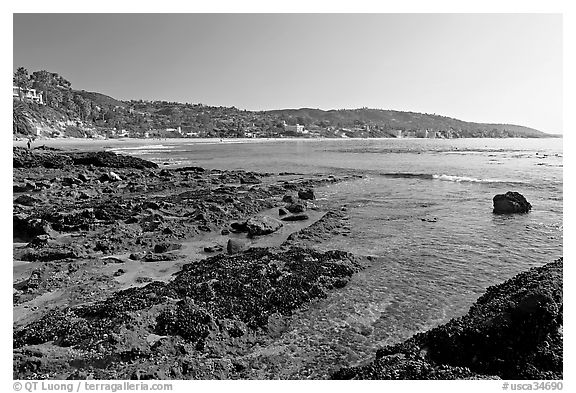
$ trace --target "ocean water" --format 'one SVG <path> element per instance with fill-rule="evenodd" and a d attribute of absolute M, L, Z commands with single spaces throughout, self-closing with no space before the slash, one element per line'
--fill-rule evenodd
<path fill-rule="evenodd" d="M 224 169 L 241 169 L 270 172 L 327 173 L 335 174 L 350 173 L 363 175 L 361 179 L 318 189 L 317 196 L 322 203 L 336 206 L 347 205 L 351 232 L 348 236 L 339 235 L 319 246 L 323 249 L 339 249 L 374 257 L 370 267 L 356 275 L 348 286 L 296 313 L 288 329 L 276 343 L 264 344 L 261 349 L 282 366 L 282 378 L 322 378 L 342 366 L 357 364 L 368 360 L 380 346 L 397 342 L 465 313 L 488 286 L 497 284 L 531 267 L 540 266 L 563 255 L 563 216 L 562 139 L 462 139 L 456 140 L 386 139 L 382 140 L 260 141 L 239 144 L 222 142 L 195 144 L 185 141 L 160 141 L 155 145 L 108 146 L 112 150 L 149 159 L 168 166 L 191 165 Z M 492 214 L 492 196 L 508 191 L 519 191 L 534 205 L 530 214 L 502 216 Z"/>

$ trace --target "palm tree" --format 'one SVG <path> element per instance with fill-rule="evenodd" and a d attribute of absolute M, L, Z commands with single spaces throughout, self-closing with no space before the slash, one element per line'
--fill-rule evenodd
<path fill-rule="evenodd" d="M 32 83 L 28 74 L 28 71 L 23 67 L 19 67 L 16 71 L 13 76 L 13 84 L 19 88 L 19 97 L 22 102 L 24 91 L 30 88 Z"/>
<path fill-rule="evenodd" d="M 20 134 L 27 135 L 32 134 L 32 127 L 29 115 L 26 106 L 21 102 L 14 101 L 13 110 L 13 134 Z"/>

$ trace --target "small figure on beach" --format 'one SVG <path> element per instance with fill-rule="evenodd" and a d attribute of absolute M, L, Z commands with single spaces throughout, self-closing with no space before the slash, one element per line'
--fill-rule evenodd
<path fill-rule="evenodd" d="M 30 138 L 28 138 L 27 144 L 27 148 L 30 149 L 31 149 L 31 147 L 32 139 Z"/>

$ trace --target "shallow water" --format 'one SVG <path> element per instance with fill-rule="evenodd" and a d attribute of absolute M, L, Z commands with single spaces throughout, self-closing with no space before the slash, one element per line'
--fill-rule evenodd
<path fill-rule="evenodd" d="M 240 169 L 271 172 L 332 173 L 352 173 L 364 175 L 362 179 L 317 189 L 317 196 L 328 204 L 347 205 L 352 231 L 349 236 L 338 236 L 319 246 L 324 249 L 340 249 L 375 257 L 371 266 L 354 277 L 349 285 L 295 315 L 288 331 L 269 350 L 278 362 L 285 364 L 282 376 L 289 378 L 321 378 L 341 366 L 363 361 L 370 357 L 379 346 L 396 342 L 464 313 L 485 289 L 531 267 L 543 265 L 562 255 L 562 202 L 562 139 L 512 139 L 402 140 L 380 140 L 310 141 L 278 141 L 274 142 L 194 144 L 186 141 L 161 141 L 155 146 L 113 146 L 115 151 L 131 154 L 169 165 L 197 165 L 209 168 Z M 511 190 L 521 192 L 533 205 L 533 211 L 524 215 L 500 216 L 492 214 L 492 196 Z"/>

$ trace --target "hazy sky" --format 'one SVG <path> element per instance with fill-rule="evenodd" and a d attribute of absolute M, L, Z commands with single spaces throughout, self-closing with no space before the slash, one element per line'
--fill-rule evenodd
<path fill-rule="evenodd" d="M 72 82 L 73 88 L 99 92 L 121 99 L 154 99 L 228 106 L 253 110 L 308 107 L 326 109 L 370 107 L 440 114 L 468 121 L 521 124 L 552 133 L 562 133 L 562 18 L 560 14 L 14 14 L 14 68 L 24 65 L 30 72 L 45 69 L 60 74 Z"/>

